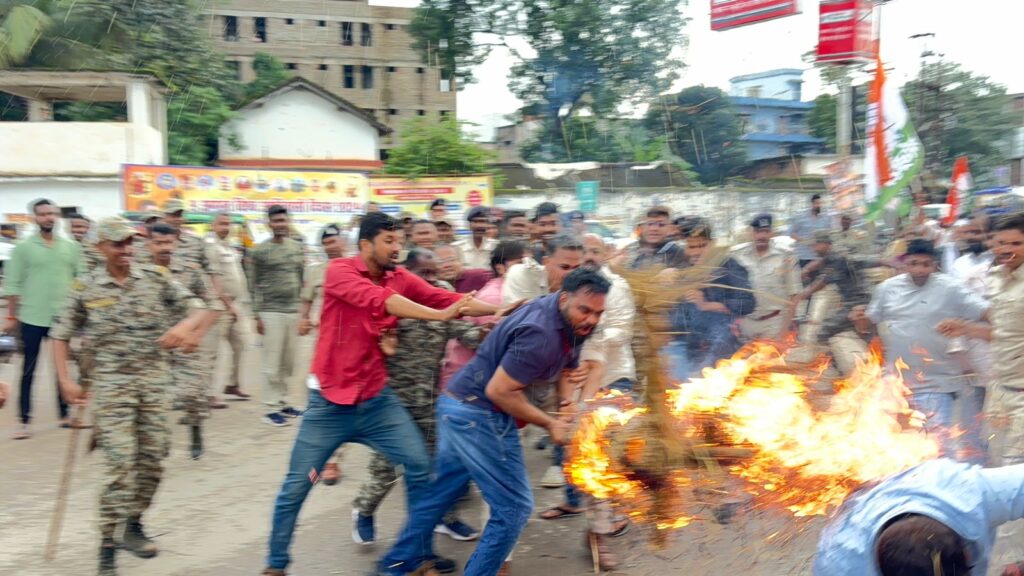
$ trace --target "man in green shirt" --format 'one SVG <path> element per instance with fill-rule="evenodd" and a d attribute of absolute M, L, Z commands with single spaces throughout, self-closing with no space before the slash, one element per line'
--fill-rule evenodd
<path fill-rule="evenodd" d="M 286 208 L 274 204 L 268 210 L 268 224 L 274 236 L 260 244 L 252 252 L 249 285 L 257 332 L 263 339 L 262 369 L 264 377 L 263 401 L 270 409 L 262 420 L 274 426 L 288 425 L 288 418 L 296 418 L 302 413 L 288 404 L 287 389 L 293 370 L 300 296 L 303 283 L 304 253 L 302 244 L 290 238 L 290 218 Z"/>
<path fill-rule="evenodd" d="M 20 424 L 14 435 L 15 439 L 30 439 L 31 388 L 42 340 L 47 337 L 53 319 L 59 315 L 72 282 L 82 268 L 80 249 L 77 243 L 54 234 L 59 208 L 50 200 L 40 199 L 30 204 L 39 232 L 16 245 L 6 269 L 5 294 L 8 300 L 8 316 L 4 331 L 12 333 L 19 329 L 24 353 L 20 390 Z M 69 427 L 68 408 L 57 392 L 62 427 Z"/>

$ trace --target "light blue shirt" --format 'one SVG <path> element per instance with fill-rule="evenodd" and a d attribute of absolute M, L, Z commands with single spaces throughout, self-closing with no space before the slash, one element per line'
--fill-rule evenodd
<path fill-rule="evenodd" d="M 876 553 L 876 543 L 881 528 L 892 519 L 905 514 L 918 514 L 937 520 L 953 530 L 969 543 L 969 556 L 974 563 L 971 574 L 986 576 L 998 525 L 1024 517 L 1024 464 L 1000 468 L 987 469 L 946 459 L 926 462 L 905 472 L 891 477 L 850 497 L 821 534 L 814 563 L 813 574 L 817 576 L 880 576 Z"/>
<path fill-rule="evenodd" d="M 907 273 L 883 281 L 877 286 L 865 314 L 874 324 L 886 323 L 888 330 L 882 333 L 887 364 L 891 367 L 896 360 L 901 358 L 910 368 L 903 372 L 904 382 L 914 392 L 934 392 L 949 393 L 961 390 L 964 384 L 963 366 L 946 352 L 951 341 L 937 332 L 936 327 L 943 320 L 954 318 L 978 321 L 989 305 L 980 294 L 973 293 L 961 282 L 950 276 L 939 273 L 932 273 L 924 286 L 917 286 Z"/>
<path fill-rule="evenodd" d="M 814 232 L 821 230 L 827 230 L 831 229 L 831 218 L 823 213 L 815 217 L 812 213 L 807 213 L 794 219 L 790 227 L 790 231 L 791 235 L 800 238 L 794 245 L 794 250 L 799 260 L 813 260 L 818 259 L 818 255 L 813 251 L 814 239 Z"/>

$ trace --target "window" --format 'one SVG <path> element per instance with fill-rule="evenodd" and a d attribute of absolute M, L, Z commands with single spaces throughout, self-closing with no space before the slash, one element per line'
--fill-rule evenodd
<path fill-rule="evenodd" d="M 396 25 L 391 23 L 387 23 L 386 25 L 385 23 L 385 30 L 391 31 L 396 30 L 397 26 Z"/>
<path fill-rule="evenodd" d="M 349 89 L 355 88 L 355 74 L 353 65 L 343 65 L 343 84 L 344 88 Z"/>
<path fill-rule="evenodd" d="M 294 25 L 294 19 L 290 18 L 286 18 L 285 21 L 286 25 Z"/>
<path fill-rule="evenodd" d="M 255 31 L 256 41 L 262 43 L 267 43 L 268 39 L 266 22 L 266 18 L 262 17 L 256 17 L 255 20 Z"/>
<path fill-rule="evenodd" d="M 425 110 L 420 109 L 420 110 L 417 111 L 417 115 L 420 116 L 425 116 Z"/>
<path fill-rule="evenodd" d="M 328 70 L 328 65 L 324 64 L 320 64 L 318 68 L 320 71 L 324 71 Z"/>
<path fill-rule="evenodd" d="M 440 117 L 442 117 L 443 118 L 448 116 L 450 112 L 447 110 L 440 110 L 439 113 Z"/>
<path fill-rule="evenodd" d="M 418 74 L 422 74 L 424 73 L 424 69 L 423 67 L 419 67 L 416 69 L 417 73 Z"/>
<path fill-rule="evenodd" d="M 369 23 L 361 23 L 361 46 L 368 47 L 373 45 L 372 38 L 372 25 Z"/>
<path fill-rule="evenodd" d="M 442 78 L 440 79 L 439 90 L 441 92 L 451 92 L 451 79 Z"/>
<path fill-rule="evenodd" d="M 399 112 L 397 109 L 393 109 L 393 108 L 388 110 L 388 115 L 391 116 L 395 116 L 399 114 Z"/>
<path fill-rule="evenodd" d="M 746 88 L 746 96 L 750 98 L 761 98 L 762 90 L 762 86 L 754 86 Z"/>
<path fill-rule="evenodd" d="M 396 67 L 392 66 L 388 66 L 386 70 L 390 73 L 395 73 L 396 71 Z"/>
<path fill-rule="evenodd" d="M 327 26 L 327 22 L 324 20 L 319 20 L 318 22 L 318 26 L 321 27 L 325 27 Z"/>
<path fill-rule="evenodd" d="M 233 42 L 238 40 L 238 20 L 236 16 L 225 16 L 224 23 L 223 36 L 224 40 Z"/>
<path fill-rule="evenodd" d="M 353 46 L 353 22 L 342 22 L 341 34 L 342 38 L 342 45 L 347 46 Z"/>
<path fill-rule="evenodd" d="M 362 80 L 362 89 L 372 89 L 373 87 L 374 76 L 373 73 L 373 67 L 364 65 L 361 70 Z"/>
<path fill-rule="evenodd" d="M 297 64 L 295 63 L 286 63 L 285 65 L 286 69 L 291 70 L 296 70 L 297 68 Z"/>
<path fill-rule="evenodd" d="M 380 159 L 382 162 L 386 162 L 389 158 L 389 150 L 387 149 L 380 149 L 379 151 Z"/>

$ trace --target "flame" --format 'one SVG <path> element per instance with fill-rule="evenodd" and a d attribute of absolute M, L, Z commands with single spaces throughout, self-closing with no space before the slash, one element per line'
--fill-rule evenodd
<path fill-rule="evenodd" d="M 910 392 L 903 380 L 904 362 L 896 361 L 897 373 L 886 374 L 879 350 L 873 350 L 848 379 L 837 382 L 827 407 L 821 410 L 813 405 L 814 392 L 808 385 L 818 380 L 821 372 L 787 366 L 783 350 L 772 344 L 754 343 L 666 394 L 666 403 L 679 434 L 690 438 L 695 446 L 738 449 L 737 456 L 722 464 L 730 475 L 742 480 L 740 489 L 752 495 L 759 504 L 784 508 L 796 516 L 825 515 L 861 486 L 899 472 L 938 455 L 939 445 L 923 431 L 924 416 L 911 410 L 907 398 Z M 646 485 L 631 476 L 627 464 L 617 461 L 613 445 L 616 432 L 645 409 L 621 405 L 600 405 L 582 417 L 566 466 L 573 485 L 599 498 L 612 498 L 631 513 L 641 509 Z M 672 470 L 672 484 L 679 489 L 692 489 L 700 483 L 692 470 Z M 656 519 L 659 530 L 688 525 L 693 517 L 674 510 L 670 516 Z M 633 448 L 626 441 L 626 454 Z"/>

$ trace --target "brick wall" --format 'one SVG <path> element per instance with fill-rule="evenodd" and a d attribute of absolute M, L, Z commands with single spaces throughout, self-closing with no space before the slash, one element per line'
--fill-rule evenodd
<path fill-rule="evenodd" d="M 224 53 L 226 60 L 237 62 L 242 81 L 253 80 L 252 60 L 257 51 L 272 54 L 291 68 L 292 72 L 318 84 L 367 111 L 394 130 L 394 134 L 381 140 L 382 149 L 396 145 L 401 122 L 421 115 L 437 117 L 443 113 L 455 115 L 456 95 L 453 85 L 450 91 L 442 91 L 440 70 L 426 65 L 411 47 L 412 39 L 406 30 L 414 10 L 402 8 L 369 6 L 365 0 L 309 0 L 288 2 L 286 11 L 280 2 L 264 0 L 225 0 L 216 4 L 209 12 L 208 30 L 217 48 Z M 228 17 L 237 18 L 237 40 L 225 40 L 224 31 Z M 257 41 L 256 18 L 265 18 L 266 42 Z M 344 22 L 352 23 L 352 45 L 343 45 L 342 32 Z M 362 46 L 363 24 L 368 24 L 373 37 L 371 46 Z M 354 85 L 348 89 L 344 82 L 345 66 L 352 66 Z M 363 67 L 372 67 L 372 87 L 364 87 Z"/>

